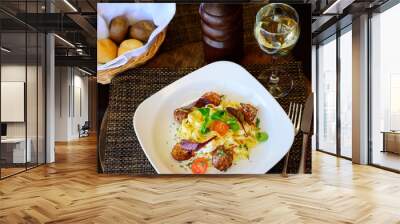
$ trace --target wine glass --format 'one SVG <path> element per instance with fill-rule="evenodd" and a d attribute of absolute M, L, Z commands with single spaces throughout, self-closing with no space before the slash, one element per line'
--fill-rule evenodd
<path fill-rule="evenodd" d="M 285 97 L 293 87 L 293 79 L 288 73 L 274 66 L 277 57 L 282 56 L 286 56 L 295 45 L 300 35 L 299 18 L 298 14 L 295 9 L 288 5 L 283 3 L 270 3 L 259 10 L 256 16 L 256 20 L 254 28 L 254 34 L 260 48 L 267 54 L 272 55 L 273 67 L 262 74 L 260 74 L 269 81 L 265 84 L 268 90 L 275 98 Z M 258 78 L 263 79 L 263 77 Z"/>

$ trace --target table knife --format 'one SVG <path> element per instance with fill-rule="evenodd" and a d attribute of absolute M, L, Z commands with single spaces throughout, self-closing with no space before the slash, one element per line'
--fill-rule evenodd
<path fill-rule="evenodd" d="M 314 108 L 313 99 L 314 96 L 312 92 L 308 97 L 305 104 L 303 112 L 303 114 L 301 122 L 301 126 L 300 128 L 303 134 L 303 141 L 301 154 L 299 167 L 298 172 L 302 174 L 306 173 L 305 172 L 305 169 L 306 153 L 310 138 L 312 134 L 313 118 L 313 112 Z"/>

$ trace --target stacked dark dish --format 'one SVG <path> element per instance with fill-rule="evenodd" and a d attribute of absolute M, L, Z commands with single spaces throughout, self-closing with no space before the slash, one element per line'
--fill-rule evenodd
<path fill-rule="evenodd" d="M 238 4 L 228 4 L 206 3 L 202 3 L 200 6 L 199 11 L 201 19 L 202 34 L 203 34 L 202 38 L 203 42 L 205 58 L 206 62 L 211 62 L 221 60 L 225 60 L 238 61 L 243 54 L 243 20 L 242 16 L 243 10 L 242 5 Z"/>

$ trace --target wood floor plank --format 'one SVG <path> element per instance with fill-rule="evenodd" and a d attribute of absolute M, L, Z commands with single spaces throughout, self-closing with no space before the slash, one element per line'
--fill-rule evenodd
<path fill-rule="evenodd" d="M 56 163 L 43 166 L 0 181 L 0 223 L 180 223 L 396 223 L 400 224 L 400 175 L 368 166 L 355 165 L 348 161 L 314 151 L 313 175 L 292 175 L 288 178 L 283 178 L 279 175 L 240 175 L 220 177 L 165 176 L 153 177 L 113 176 L 96 174 L 96 141 L 93 136 L 82 140 L 66 143 L 57 143 L 56 148 Z"/>

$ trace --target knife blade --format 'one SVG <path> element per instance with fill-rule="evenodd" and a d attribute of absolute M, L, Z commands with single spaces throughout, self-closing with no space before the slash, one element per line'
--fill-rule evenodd
<path fill-rule="evenodd" d="M 311 134 L 313 123 L 313 112 L 314 108 L 313 99 L 313 93 L 311 93 L 308 97 L 305 104 L 303 112 L 303 114 L 301 122 L 301 131 L 304 133 Z"/>
<path fill-rule="evenodd" d="M 301 130 L 303 133 L 303 142 L 301 154 L 299 167 L 298 172 L 300 173 L 304 173 L 305 171 L 305 167 L 306 151 L 309 144 L 310 135 L 312 135 L 313 119 L 314 102 L 313 101 L 314 95 L 312 92 L 308 97 L 305 104 L 303 112 L 303 114 L 300 126 Z"/>

